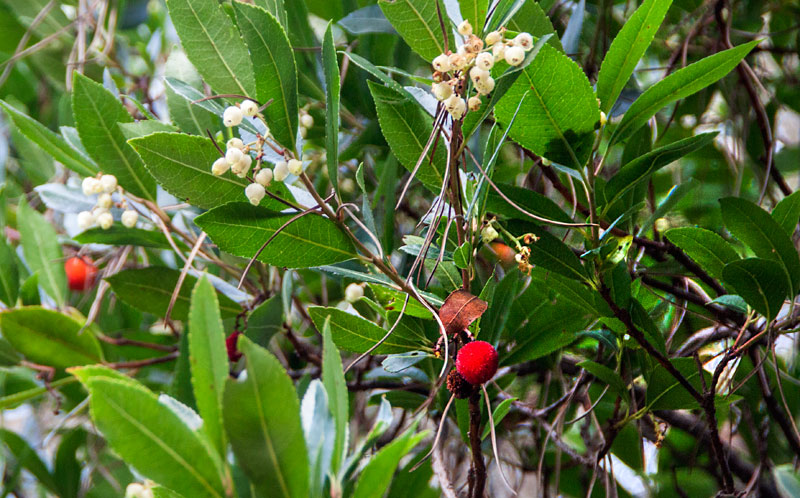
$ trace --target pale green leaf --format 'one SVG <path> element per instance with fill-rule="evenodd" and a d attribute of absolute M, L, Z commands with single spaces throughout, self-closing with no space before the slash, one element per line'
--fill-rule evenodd
<path fill-rule="evenodd" d="M 483 30 L 489 5 L 489 0 L 459 0 L 459 5 L 461 14 L 464 19 L 469 21 L 473 29 L 473 33 L 480 36 Z"/>
<path fill-rule="evenodd" d="M 322 381 L 328 396 L 328 403 L 336 425 L 335 439 L 331 464 L 332 471 L 336 473 L 343 461 L 347 450 L 348 439 L 349 407 L 349 397 L 340 354 L 332 338 L 329 321 L 326 319 L 322 329 L 323 337 Z"/>
<path fill-rule="evenodd" d="M 335 47 L 332 29 L 333 25 L 329 23 L 323 39 L 322 61 L 326 87 L 326 137 L 325 141 L 326 149 L 327 167 L 330 181 L 338 194 L 339 190 L 338 177 L 339 156 L 338 152 L 339 142 L 338 138 L 340 123 L 340 76 L 337 55 Z"/>
<path fill-rule="evenodd" d="M 32 273 L 38 273 L 40 285 L 44 290 L 60 307 L 66 303 L 67 295 L 67 281 L 63 261 L 64 257 L 54 228 L 42 215 L 33 209 L 24 200 L 19 203 L 18 214 L 18 228 L 25 260 Z"/>

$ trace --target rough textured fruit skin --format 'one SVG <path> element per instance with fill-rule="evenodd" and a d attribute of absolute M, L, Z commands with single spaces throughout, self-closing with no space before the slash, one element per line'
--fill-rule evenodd
<path fill-rule="evenodd" d="M 466 399 L 471 395 L 475 388 L 475 387 L 467 381 L 464 377 L 460 375 L 456 369 L 450 371 L 447 377 L 446 385 L 448 390 L 458 399 Z"/>
<path fill-rule="evenodd" d="M 69 288 L 74 291 L 84 291 L 90 289 L 94 284 L 97 273 L 97 269 L 88 258 L 72 257 L 65 262 L 64 266 L 65 272 L 67 276 Z"/>
<path fill-rule="evenodd" d="M 229 335 L 226 339 L 226 347 L 229 361 L 234 362 L 238 361 L 241 357 L 242 353 L 238 351 L 237 346 L 238 337 L 241 335 L 241 332 L 235 331 Z"/>
<path fill-rule="evenodd" d="M 458 352 L 456 359 L 456 368 L 459 374 L 472 384 L 477 385 L 485 383 L 495 375 L 498 367 L 498 357 L 497 352 L 492 345 L 484 341 L 473 341 L 463 346 Z"/>

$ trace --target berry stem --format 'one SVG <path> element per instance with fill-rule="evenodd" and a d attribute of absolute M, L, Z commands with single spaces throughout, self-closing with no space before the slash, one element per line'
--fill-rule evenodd
<path fill-rule="evenodd" d="M 480 390 L 475 389 L 469 398 L 469 411 L 470 419 L 469 434 L 472 457 L 472 470 L 474 478 L 471 488 L 472 489 L 471 498 L 483 498 L 486 480 L 486 469 L 481 447 L 481 433 L 480 428 L 482 419 L 480 405 Z"/>

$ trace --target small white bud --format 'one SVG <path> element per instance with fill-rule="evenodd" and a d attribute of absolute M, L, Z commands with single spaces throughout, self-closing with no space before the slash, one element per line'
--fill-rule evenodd
<path fill-rule="evenodd" d="M 299 130 L 301 138 L 305 139 L 307 137 L 308 131 L 306 127 L 302 126 L 300 126 Z"/>
<path fill-rule="evenodd" d="M 494 45 L 497 43 L 502 41 L 503 37 L 498 31 L 492 31 L 486 35 L 485 41 L 487 46 Z"/>
<path fill-rule="evenodd" d="M 601 126 L 605 126 L 607 123 L 607 115 L 603 112 L 601 110 L 600 115 L 600 124 Z"/>
<path fill-rule="evenodd" d="M 288 164 L 284 161 L 280 161 L 274 166 L 273 174 L 274 180 L 281 182 L 285 180 L 289 176 Z"/>
<path fill-rule="evenodd" d="M 468 107 L 470 111 L 478 111 L 480 108 L 482 103 L 480 97 L 476 96 L 472 96 L 468 101 Z"/>
<path fill-rule="evenodd" d="M 483 52 L 478 54 L 475 60 L 475 66 L 484 70 L 488 71 L 493 67 L 494 61 L 494 57 L 487 52 Z"/>
<path fill-rule="evenodd" d="M 501 42 L 495 43 L 492 47 L 492 54 L 494 58 L 495 62 L 504 59 L 505 55 L 506 45 Z"/>
<path fill-rule="evenodd" d="M 229 106 L 224 110 L 223 115 L 223 122 L 226 127 L 230 127 L 237 126 L 241 123 L 243 118 L 243 114 L 242 110 L 237 107 L 233 106 Z"/>
<path fill-rule="evenodd" d="M 235 164 L 231 166 L 231 171 L 239 177 L 244 178 L 247 174 L 249 170 L 252 163 L 252 157 L 248 154 L 243 154 L 241 159 Z"/>
<path fill-rule="evenodd" d="M 522 48 L 525 51 L 530 51 L 533 47 L 533 37 L 528 33 L 524 32 L 518 34 L 513 41 L 515 46 Z"/>
<path fill-rule="evenodd" d="M 455 70 L 459 70 L 463 69 L 466 64 L 466 59 L 463 54 L 458 53 L 454 53 L 449 56 L 449 62 L 451 67 Z"/>
<path fill-rule="evenodd" d="M 472 34 L 473 33 L 473 29 L 469 21 L 468 20 L 464 20 L 459 24 L 457 29 L 459 34 L 463 36 L 468 36 Z"/>
<path fill-rule="evenodd" d="M 226 144 L 226 148 L 229 149 L 240 149 L 240 150 L 244 148 L 244 144 L 242 140 L 239 138 L 234 137 L 229 140 Z"/>
<path fill-rule="evenodd" d="M 134 210 L 128 209 L 123 212 L 121 216 L 121 221 L 124 226 L 128 228 L 134 228 L 138 222 L 139 214 Z"/>
<path fill-rule="evenodd" d="M 499 235 L 495 228 L 490 225 L 486 225 L 481 231 L 481 236 L 484 243 L 487 244 L 495 240 Z"/>
<path fill-rule="evenodd" d="M 485 80 L 490 77 L 489 72 L 476 66 L 471 69 L 469 74 L 473 84 L 477 86 L 480 82 Z"/>
<path fill-rule="evenodd" d="M 101 187 L 103 192 L 110 193 L 116 190 L 118 183 L 117 179 L 114 175 L 110 175 L 106 174 L 101 176 L 100 180 Z"/>
<path fill-rule="evenodd" d="M 147 487 L 140 483 L 131 483 L 126 487 L 125 498 L 153 498 L 153 493 L 151 489 Z"/>
<path fill-rule="evenodd" d="M 515 253 L 515 260 L 518 264 L 523 262 L 524 260 L 524 258 L 522 254 L 521 253 L 517 253 L 516 255 Z"/>
<path fill-rule="evenodd" d="M 511 65 L 516 66 L 520 65 L 523 61 L 525 57 L 525 52 L 521 47 L 517 46 L 513 46 L 506 48 L 504 56 L 506 62 Z"/>
<path fill-rule="evenodd" d="M 244 116 L 254 117 L 258 112 L 258 105 L 254 102 L 250 100 L 246 100 L 241 103 L 240 108 Z"/>
<path fill-rule="evenodd" d="M 113 204 L 113 201 L 111 195 L 107 193 L 102 193 L 99 197 L 97 201 L 97 206 L 103 208 L 109 209 Z"/>
<path fill-rule="evenodd" d="M 311 115 L 307 114 L 303 114 L 300 118 L 300 122 L 302 126 L 306 128 L 310 128 L 314 126 L 314 119 Z"/>
<path fill-rule="evenodd" d="M 447 82 L 443 81 L 438 83 L 433 83 L 432 88 L 432 92 L 435 98 L 440 101 L 444 101 L 452 95 L 453 91 L 452 86 Z"/>
<path fill-rule="evenodd" d="M 225 158 L 228 163 L 232 166 L 239 162 L 242 158 L 244 154 L 240 149 L 236 148 L 230 148 L 226 150 Z"/>
<path fill-rule="evenodd" d="M 83 211 L 78 214 L 77 219 L 78 225 L 81 230 L 85 230 L 91 227 L 95 224 L 95 217 L 91 212 L 87 211 Z"/>
<path fill-rule="evenodd" d="M 268 168 L 263 168 L 255 175 L 255 181 L 265 187 L 269 186 L 273 178 L 273 171 Z"/>
<path fill-rule="evenodd" d="M 97 216 L 97 222 L 102 229 L 106 230 L 110 228 L 113 224 L 114 220 L 112 214 L 106 210 Z"/>
<path fill-rule="evenodd" d="M 264 186 L 258 183 L 250 183 L 245 189 L 245 194 L 248 199 L 252 205 L 258 205 L 265 196 L 265 190 Z"/>
<path fill-rule="evenodd" d="M 445 102 L 445 106 L 447 110 L 455 121 L 461 119 L 466 111 L 466 102 L 459 96 L 454 94 L 449 98 Z"/>
<path fill-rule="evenodd" d="M 213 175 L 219 176 L 223 175 L 230 169 L 230 165 L 225 157 L 219 157 L 213 164 L 211 170 Z"/>
<path fill-rule="evenodd" d="M 448 56 L 444 54 L 441 54 L 432 60 L 432 65 L 435 70 L 443 73 L 451 70 L 451 66 L 450 61 Z"/>
<path fill-rule="evenodd" d="M 97 187 L 100 183 L 96 178 L 90 177 L 86 177 L 82 182 L 82 190 L 84 194 L 88 196 L 96 193 Z"/>
<path fill-rule="evenodd" d="M 542 165 L 547 167 L 552 165 L 552 161 L 544 157 L 541 158 Z"/>
<path fill-rule="evenodd" d="M 364 290 L 362 286 L 355 283 L 351 283 L 346 287 L 345 292 L 345 300 L 349 303 L 354 303 L 364 296 Z"/>
<path fill-rule="evenodd" d="M 302 173 L 303 169 L 303 165 L 301 161 L 296 159 L 290 159 L 287 164 L 288 170 L 291 174 L 298 176 Z"/>
<path fill-rule="evenodd" d="M 476 84 L 476 88 L 481 95 L 487 95 L 492 92 L 495 86 L 495 80 L 490 76 Z"/>

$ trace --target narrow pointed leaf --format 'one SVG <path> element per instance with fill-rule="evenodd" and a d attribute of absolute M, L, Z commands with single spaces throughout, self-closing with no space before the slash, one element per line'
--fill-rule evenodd
<path fill-rule="evenodd" d="M 39 284 L 44 290 L 60 307 L 66 303 L 67 293 L 67 284 L 63 261 L 63 253 L 58 241 L 56 232 L 50 223 L 40 214 L 23 201 L 19 204 L 18 215 L 18 227 L 24 256 L 28 266 L 33 273 L 38 273 L 39 279 Z"/>
<path fill-rule="evenodd" d="M 0 238 L 0 300 L 6 307 L 10 308 L 15 306 L 19 293 L 20 281 L 17 260 L 12 249 L 3 238 Z"/>
<path fill-rule="evenodd" d="M 327 164 L 330 182 L 338 193 L 339 189 L 338 180 L 338 158 L 340 115 L 340 76 L 337 55 L 332 30 L 332 23 L 329 23 L 323 39 L 322 58 L 326 89 L 326 141 L 325 139 Z"/>
<path fill-rule="evenodd" d="M 323 336 L 322 382 L 328 395 L 329 407 L 334 419 L 336 428 L 335 435 L 335 440 L 331 465 L 333 473 L 337 472 L 345 456 L 348 442 L 349 404 L 349 397 L 340 354 L 332 338 L 329 321 L 327 318 L 322 328 Z"/>

